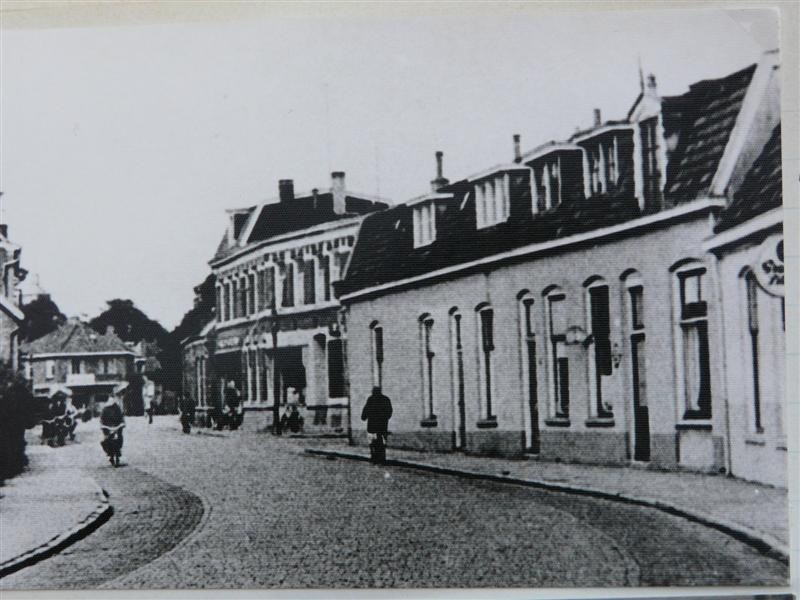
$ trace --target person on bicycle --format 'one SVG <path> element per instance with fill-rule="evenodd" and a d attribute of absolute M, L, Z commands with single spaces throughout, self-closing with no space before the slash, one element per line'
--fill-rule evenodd
<path fill-rule="evenodd" d="M 371 453 L 371 460 L 374 462 L 383 462 L 385 459 L 385 450 L 386 438 L 388 431 L 388 424 L 393 412 L 390 399 L 381 392 L 381 387 L 374 387 L 363 408 L 361 417 L 363 421 L 367 421 L 367 430 Z"/>
<path fill-rule="evenodd" d="M 101 444 L 104 450 L 108 454 L 110 462 L 114 466 L 118 466 L 123 442 L 122 430 L 125 425 L 125 420 L 122 406 L 124 397 L 127 389 L 127 382 L 117 386 L 105 405 L 101 408 L 100 423 L 104 438 Z"/>

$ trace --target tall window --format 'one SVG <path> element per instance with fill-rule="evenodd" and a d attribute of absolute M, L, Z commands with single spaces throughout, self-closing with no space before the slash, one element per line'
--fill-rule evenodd
<path fill-rule="evenodd" d="M 749 270 L 745 277 L 747 300 L 747 309 L 748 329 L 750 340 L 752 371 L 753 409 L 754 425 L 755 431 L 759 433 L 763 432 L 759 359 L 759 329 L 758 306 L 758 285 L 754 274 Z"/>
<path fill-rule="evenodd" d="M 371 327 L 372 364 L 373 382 L 373 386 L 382 387 L 383 377 L 384 346 L 383 335 L 383 328 L 377 323 L 373 323 Z"/>
<path fill-rule="evenodd" d="M 256 305 L 256 274 L 251 272 L 248 276 L 248 314 L 252 314 L 257 313 L 258 309 Z"/>
<path fill-rule="evenodd" d="M 282 299 L 281 306 L 286 307 L 290 307 L 294 306 L 294 262 L 290 260 L 285 263 L 282 285 Z"/>
<path fill-rule="evenodd" d="M 344 341 L 340 338 L 333 338 L 328 342 L 327 349 L 328 375 L 328 393 L 330 398 L 339 398 L 347 396 L 345 371 L 345 352 Z"/>
<path fill-rule="evenodd" d="M 529 422 L 526 428 L 526 447 L 533 453 L 539 453 L 537 380 L 536 357 L 536 345 L 533 316 L 534 299 L 527 293 L 520 300 L 520 327 L 521 339 L 523 394 L 528 403 L 527 418 Z"/>
<path fill-rule="evenodd" d="M 420 328 L 422 376 L 423 396 L 425 400 L 424 413 L 424 417 L 430 419 L 435 419 L 434 402 L 434 361 L 435 353 L 433 348 L 432 335 L 434 321 L 430 316 L 424 315 L 420 320 Z"/>
<path fill-rule="evenodd" d="M 271 309 L 275 303 L 275 266 L 266 267 L 262 272 L 263 282 L 263 302 L 262 307 L 265 309 Z"/>
<path fill-rule="evenodd" d="M 55 361 L 51 360 L 47 360 L 45 364 L 45 375 L 47 379 L 53 379 L 55 375 Z"/>
<path fill-rule="evenodd" d="M 315 261 L 312 259 L 301 263 L 303 286 L 303 303 L 307 305 L 314 304 L 316 301 L 316 278 Z"/>
<path fill-rule="evenodd" d="M 591 182 L 591 189 L 593 194 L 602 194 L 605 190 L 605 168 L 603 158 L 603 146 L 599 144 L 588 151 Z"/>
<path fill-rule="evenodd" d="M 703 280 L 706 270 L 703 266 L 678 272 L 680 313 L 680 327 L 682 339 L 683 393 L 685 411 L 684 419 L 711 419 L 711 388 L 707 310 L 707 304 L 704 298 Z"/>
<path fill-rule="evenodd" d="M 349 252 L 337 252 L 334 254 L 335 258 L 335 262 L 337 277 L 338 280 L 342 280 L 344 277 L 346 269 L 349 256 Z"/>
<path fill-rule="evenodd" d="M 79 374 L 81 371 L 81 363 L 80 359 L 74 357 L 71 361 L 71 373 L 74 374 Z"/>
<path fill-rule="evenodd" d="M 569 365 L 565 350 L 567 324 L 565 306 L 565 294 L 556 291 L 550 293 L 547 297 L 547 310 L 548 334 L 550 342 L 549 346 L 551 378 L 551 396 L 553 413 L 556 418 L 569 419 Z"/>
<path fill-rule="evenodd" d="M 491 420 L 497 419 L 493 414 L 494 386 L 492 356 L 495 349 L 494 342 L 494 311 L 489 307 L 479 308 L 478 314 L 479 338 L 479 396 L 482 401 L 482 413 L 484 419 Z"/>
<path fill-rule="evenodd" d="M 613 416 L 612 408 L 603 393 L 603 379 L 611 375 L 612 369 L 609 306 L 609 288 L 605 283 L 599 282 L 591 285 L 588 289 L 589 311 L 591 333 L 593 342 L 590 370 L 594 375 L 593 388 L 592 386 L 594 405 L 593 410 L 598 417 L 609 418 Z"/>
<path fill-rule="evenodd" d="M 225 321 L 224 312 L 224 308 L 223 289 L 221 285 L 216 285 L 216 310 L 217 318 L 221 321 Z"/>
<path fill-rule="evenodd" d="M 435 218 L 436 214 L 435 207 L 433 202 L 426 202 L 414 207 L 412 217 L 413 221 L 414 247 L 421 247 L 432 243 L 436 238 L 436 227 Z"/>
<path fill-rule="evenodd" d="M 325 301 L 331 301 L 331 275 L 330 256 L 327 255 L 320 258 L 320 267 L 322 274 L 323 296 Z"/>
<path fill-rule="evenodd" d="M 642 153 L 642 168 L 643 194 L 645 207 L 658 206 L 661 198 L 661 175 L 658 163 L 658 153 L 659 149 L 657 132 L 658 116 L 643 121 L 639 124 Z"/>
<path fill-rule="evenodd" d="M 226 320 L 230 320 L 234 318 L 234 305 L 235 285 L 233 281 L 229 281 L 225 286 L 225 298 L 226 316 Z"/>

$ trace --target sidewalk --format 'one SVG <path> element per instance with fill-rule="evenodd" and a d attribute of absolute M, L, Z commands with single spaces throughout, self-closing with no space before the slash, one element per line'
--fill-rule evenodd
<path fill-rule="evenodd" d="M 38 444 L 38 428 L 28 433 L 26 453 L 29 459 L 29 465 L 25 472 L 7 481 L 0 489 L 0 577 L 47 556 L 78 539 L 110 516 L 111 508 L 106 497 L 95 481 L 84 473 L 75 461 L 71 446 L 52 448 Z M 83 443 L 91 443 L 85 436 Z"/>
<path fill-rule="evenodd" d="M 654 507 L 697 520 L 748 540 L 786 558 L 789 552 L 788 490 L 747 482 L 729 477 L 685 472 L 668 472 L 632 467 L 610 467 L 549 462 L 535 459 L 517 460 L 471 456 L 458 453 L 438 453 L 402 450 L 387 448 L 387 457 L 391 463 L 458 475 L 486 477 L 511 483 L 521 483 L 544 488 L 616 499 Z M 369 458 L 369 448 L 318 440 L 305 446 L 314 453 L 335 453 L 344 457 Z"/>

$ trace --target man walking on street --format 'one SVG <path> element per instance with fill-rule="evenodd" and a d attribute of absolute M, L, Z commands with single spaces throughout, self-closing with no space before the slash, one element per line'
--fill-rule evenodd
<path fill-rule="evenodd" d="M 229 411 L 229 426 L 231 430 L 235 430 L 241 425 L 242 419 L 240 413 L 241 395 L 234 381 L 230 379 L 225 390 L 225 403 Z"/>
<path fill-rule="evenodd" d="M 372 391 L 366 402 L 361 415 L 362 421 L 367 421 L 367 430 L 371 454 L 371 462 L 378 464 L 385 462 L 385 453 L 386 439 L 388 432 L 388 423 L 392 415 L 392 407 L 390 399 L 381 393 L 381 388 L 376 386 Z"/>

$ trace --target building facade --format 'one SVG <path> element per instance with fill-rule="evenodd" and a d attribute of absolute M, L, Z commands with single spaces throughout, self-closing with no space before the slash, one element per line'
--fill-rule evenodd
<path fill-rule="evenodd" d="M 715 228 L 715 235 L 705 243 L 714 262 L 721 293 L 721 312 L 724 338 L 722 347 L 731 436 L 729 442 L 729 470 L 734 476 L 785 487 L 787 483 L 787 432 L 785 424 L 785 349 L 786 313 L 785 304 L 780 125 L 777 125 L 763 151 L 749 172 L 730 206 L 726 208 Z"/>
<path fill-rule="evenodd" d="M 18 288 L 18 284 L 25 279 L 26 271 L 20 267 L 21 248 L 7 239 L 8 229 L 7 225 L 0 225 L 0 270 L 2 270 L 2 287 L 0 291 L 0 359 L 10 365 L 16 371 L 18 364 L 18 356 L 19 342 L 18 329 L 25 317 L 20 307 L 20 298 Z"/>
<path fill-rule="evenodd" d="M 271 426 L 273 404 L 299 406 L 307 431 L 345 432 L 347 427 L 348 387 L 344 339 L 339 322 L 339 303 L 334 297 L 332 284 L 343 275 L 363 215 L 387 208 L 380 200 L 345 190 L 345 173 L 333 172 L 330 190 L 295 195 L 292 180 L 281 180 L 278 198 L 250 208 L 229 211 L 230 224 L 210 265 L 216 278 L 216 316 L 213 324 L 186 340 L 184 346 L 184 368 L 186 379 L 201 410 L 221 403 L 227 383 L 233 381 L 242 395 L 245 412 L 262 414 L 264 418 L 246 417 L 244 423 Z"/>
<path fill-rule="evenodd" d="M 135 352 L 119 338 L 111 327 L 103 334 L 99 334 L 86 324 L 77 319 L 71 319 L 56 330 L 21 347 L 21 357 L 26 378 L 31 381 L 34 397 L 48 397 L 57 387 L 66 386 L 72 390 L 74 405 L 93 407 L 105 401 L 116 386 L 128 380 L 128 376 L 136 372 L 134 364 L 136 357 Z"/>
<path fill-rule="evenodd" d="M 516 136 L 514 160 L 450 184 L 438 174 L 431 193 L 364 219 L 345 280 L 336 288 L 346 313 L 354 441 L 365 444 L 366 428 L 358 417 L 372 386 L 379 386 L 394 402 L 389 446 L 509 455 L 534 454 L 546 459 L 613 464 L 640 462 L 662 467 L 725 470 L 728 433 L 724 376 L 719 368 L 723 343 L 720 300 L 712 261 L 703 250 L 719 213 L 731 201 L 779 117 L 776 55 L 767 53 L 762 62 L 720 79 L 697 82 L 682 96 L 659 97 L 652 75 L 624 120 L 602 122 L 596 110 L 594 126 L 562 142 L 551 142 L 523 155 Z"/>

